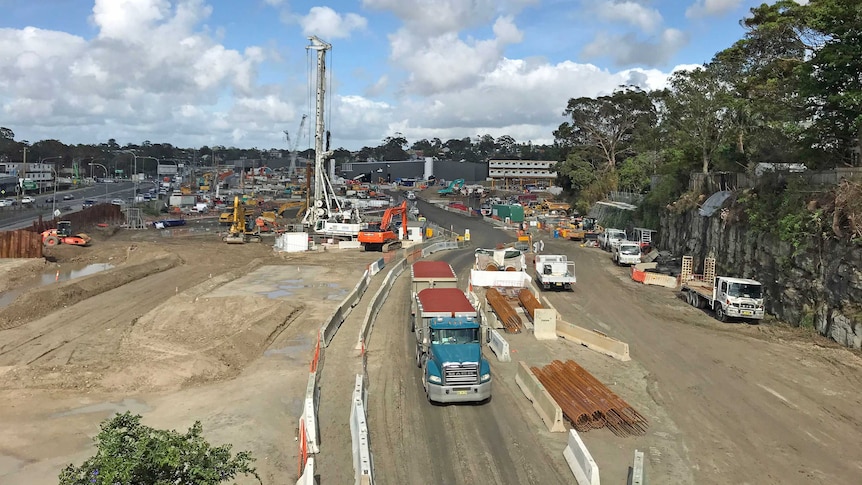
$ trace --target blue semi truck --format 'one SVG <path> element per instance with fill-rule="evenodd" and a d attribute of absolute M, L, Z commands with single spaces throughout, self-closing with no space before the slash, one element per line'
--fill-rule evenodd
<path fill-rule="evenodd" d="M 416 336 L 415 361 L 423 374 L 423 387 L 429 401 L 441 403 L 466 402 L 485 402 L 490 399 L 492 381 L 489 363 L 482 355 L 483 335 L 479 314 L 467 298 L 464 292 L 457 288 L 425 288 L 414 294 L 411 329 L 413 327 Z"/>

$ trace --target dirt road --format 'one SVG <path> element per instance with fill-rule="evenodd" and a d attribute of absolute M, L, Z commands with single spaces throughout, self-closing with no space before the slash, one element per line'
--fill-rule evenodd
<path fill-rule="evenodd" d="M 318 328 L 331 311 L 333 301 L 346 295 L 373 256 L 355 251 L 338 255 L 311 253 L 276 255 L 267 244 L 226 245 L 213 236 L 164 238 L 149 230 L 98 237 L 89 248 L 60 247 L 50 256 L 56 263 L 7 263 L 0 266 L 7 286 L 18 293 L 0 308 L 0 319 L 8 329 L 0 331 L 0 422 L 15 424 L 0 428 L 0 484 L 54 484 L 61 468 L 70 463 L 79 463 L 92 453 L 92 438 L 98 431 L 99 422 L 117 412 L 130 411 L 144 415 L 144 424 L 183 431 L 196 420 L 202 421 L 205 435 L 215 444 L 232 443 L 236 450 L 252 450 L 265 483 L 282 483 L 296 480 L 297 450 L 292 446 Z M 85 277 L 54 283 L 50 275 L 99 264 L 102 270 Z"/>

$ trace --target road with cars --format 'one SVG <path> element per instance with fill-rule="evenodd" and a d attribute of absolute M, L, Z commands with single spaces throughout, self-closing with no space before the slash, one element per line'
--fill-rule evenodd
<path fill-rule="evenodd" d="M 55 210 L 59 210 L 61 214 L 74 210 L 80 210 L 85 200 L 91 200 L 97 203 L 109 203 L 115 199 L 120 199 L 129 203 L 134 194 L 135 183 L 126 181 L 113 183 L 100 183 L 85 187 L 66 191 L 31 195 L 22 197 L 20 203 L 17 199 L 7 198 L 2 200 L 14 201 L 14 203 L 0 203 L 0 229 L 8 230 L 28 226 L 40 215 L 44 218 L 50 219 Z M 153 183 L 140 183 L 138 187 L 138 193 L 145 192 Z M 32 197 L 33 201 L 24 203 L 24 197 Z"/>

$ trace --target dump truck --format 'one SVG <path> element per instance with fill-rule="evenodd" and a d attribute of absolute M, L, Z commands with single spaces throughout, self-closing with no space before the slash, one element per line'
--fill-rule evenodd
<path fill-rule="evenodd" d="M 412 265 L 411 270 L 412 294 L 415 295 L 422 290 L 428 288 L 457 288 L 457 278 L 450 264 L 444 261 L 418 261 Z"/>
<path fill-rule="evenodd" d="M 534 264 L 535 268 L 535 277 L 537 282 L 544 290 L 555 289 L 571 290 L 576 281 L 575 270 L 575 265 L 573 261 L 568 261 L 567 256 L 563 255 L 546 255 L 540 254 L 535 256 Z"/>
<path fill-rule="evenodd" d="M 411 325 L 416 338 L 415 359 L 417 367 L 421 369 L 423 386 L 427 399 L 431 402 L 445 403 L 460 402 L 485 402 L 490 399 L 492 382 L 489 364 L 482 354 L 482 329 L 479 313 L 459 288 L 424 288 L 413 299 Z M 487 333 L 486 344 L 491 334 Z"/>

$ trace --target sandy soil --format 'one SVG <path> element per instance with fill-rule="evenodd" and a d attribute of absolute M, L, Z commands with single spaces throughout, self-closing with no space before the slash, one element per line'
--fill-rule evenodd
<path fill-rule="evenodd" d="M 214 443 L 232 443 L 237 450 L 252 450 L 265 483 L 280 483 L 296 480 L 297 450 L 284 444 L 293 441 L 318 328 L 330 312 L 335 298 L 339 300 L 352 288 L 374 255 L 355 251 L 339 253 L 337 264 L 330 253 L 275 254 L 269 244 L 226 245 L 213 236 L 161 237 L 153 230 L 95 234 L 92 247 L 57 247 L 48 256 L 49 261 L 0 260 L 0 279 L 6 300 L 0 308 L 0 422 L 16 424 L 0 428 L 0 482 L 7 484 L 53 484 L 62 466 L 81 462 L 92 453 L 92 438 L 98 431 L 98 423 L 117 412 L 129 410 L 143 415 L 146 425 L 184 430 L 196 420 L 202 421 L 205 434 Z M 86 271 L 96 265 L 103 270 L 63 282 L 72 271 Z"/>

